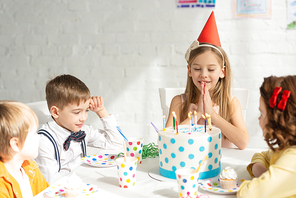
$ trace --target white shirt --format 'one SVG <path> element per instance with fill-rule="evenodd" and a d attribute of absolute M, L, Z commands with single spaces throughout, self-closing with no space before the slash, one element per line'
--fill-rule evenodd
<path fill-rule="evenodd" d="M 60 126 L 53 120 L 53 121 L 48 122 L 40 128 L 47 131 L 52 135 L 55 140 L 57 144 L 60 155 L 61 170 L 58 172 L 59 167 L 57 162 L 55 158 L 55 154 L 54 147 L 52 143 L 46 136 L 42 135 L 39 146 L 39 152 L 38 156 L 35 160 L 39 166 L 41 172 L 45 178 L 48 183 L 51 184 L 58 180 L 70 172 L 74 169 L 81 165 L 82 151 L 81 146 L 81 142 L 71 141 L 69 149 L 66 151 L 64 150 L 63 145 L 66 139 L 70 136 L 71 132 L 68 130 Z M 93 127 L 88 125 L 83 125 L 81 130 L 86 132 L 85 141 L 86 145 L 91 146 L 97 147 L 105 149 L 121 149 L 122 147 L 123 138 L 117 130 L 116 126 L 119 126 L 114 115 L 111 115 L 107 117 L 101 118 L 104 128 L 104 130 L 98 129 L 93 129 Z"/>

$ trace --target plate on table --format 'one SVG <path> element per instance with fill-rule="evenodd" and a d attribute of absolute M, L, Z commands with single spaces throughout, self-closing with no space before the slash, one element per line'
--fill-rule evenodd
<path fill-rule="evenodd" d="M 212 193 L 221 194 L 236 194 L 241 184 L 244 180 L 245 179 L 242 179 L 238 180 L 236 188 L 230 189 L 222 189 L 220 185 L 220 179 L 218 178 L 214 178 L 203 181 L 200 185 L 200 188 L 204 190 Z"/>
<path fill-rule="evenodd" d="M 56 185 L 54 185 L 47 188 L 45 192 L 46 195 L 50 197 L 59 198 L 65 198 L 65 192 L 64 185 L 60 184 Z M 91 184 L 83 184 L 82 188 L 81 189 L 81 195 L 78 197 L 88 197 L 99 191 L 99 187 L 96 186 Z"/>
<path fill-rule="evenodd" d="M 81 159 L 83 163 L 84 163 L 91 166 L 100 167 L 107 167 L 116 166 L 116 161 L 115 161 L 118 157 L 118 156 L 118 154 L 99 154 L 97 155 L 92 155 L 84 157 Z M 120 157 L 122 157 L 123 156 L 119 156 Z"/>

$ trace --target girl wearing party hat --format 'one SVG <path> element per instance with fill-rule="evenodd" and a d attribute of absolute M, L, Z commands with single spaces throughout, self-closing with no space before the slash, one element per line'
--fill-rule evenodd
<path fill-rule="evenodd" d="M 231 96 L 231 67 L 226 53 L 221 47 L 221 45 L 215 20 L 214 12 L 212 12 L 197 40 L 192 43 L 186 52 L 185 57 L 188 64 L 187 67 L 188 73 L 186 89 L 184 94 L 178 95 L 173 98 L 170 107 L 170 111 L 166 127 L 171 126 L 173 122 L 172 112 L 175 111 L 177 122 L 181 124 L 189 124 L 190 120 L 187 116 L 189 112 L 197 112 L 195 117 L 196 119 L 195 123 L 199 124 L 203 124 L 205 120 L 201 117 L 207 113 L 211 118 L 212 124 L 221 129 L 223 135 L 222 142 L 222 147 L 232 148 L 236 146 L 240 149 L 244 149 L 247 147 L 249 138 L 247 128 L 243 118 L 241 107 L 239 101 L 235 96 Z"/>

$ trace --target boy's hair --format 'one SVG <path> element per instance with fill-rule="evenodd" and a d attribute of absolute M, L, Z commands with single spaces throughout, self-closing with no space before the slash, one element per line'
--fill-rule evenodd
<path fill-rule="evenodd" d="M 75 102 L 78 106 L 82 101 L 85 102 L 91 97 L 90 92 L 88 88 L 82 81 L 75 77 L 71 75 L 67 75 L 66 74 L 55 77 L 54 79 L 53 79 L 47 82 L 46 89 L 46 98 L 49 111 L 52 106 L 56 106 L 62 110 L 63 108 L 69 104 L 74 104 Z"/>
<path fill-rule="evenodd" d="M 18 143 L 21 149 L 24 145 L 24 143 L 28 133 L 31 130 L 37 130 L 38 126 L 38 119 L 36 115 L 33 110 L 26 105 L 22 103 L 13 101 L 0 101 L 0 160 L 3 161 L 3 159 L 10 160 L 14 156 L 14 152 L 12 150 L 10 146 L 10 140 L 14 137 L 18 138 Z"/>
<path fill-rule="evenodd" d="M 270 76 L 265 78 L 260 88 L 260 93 L 262 98 L 263 98 L 267 113 L 267 122 L 265 126 L 266 132 L 265 136 L 265 140 L 270 148 L 274 151 L 277 150 L 281 150 L 289 146 L 296 145 L 296 91 L 296 76 L 288 75 L 290 76 L 280 77 Z M 287 90 L 291 91 L 290 96 L 287 100 L 285 110 L 278 110 L 277 106 L 279 102 L 282 98 L 282 94 L 283 90 Z M 282 91 L 278 95 L 275 108 L 270 108 L 270 99 L 276 87 L 282 87 Z"/>
<path fill-rule="evenodd" d="M 232 114 L 230 111 L 231 91 L 231 87 L 232 77 L 230 63 L 227 55 L 225 51 L 221 47 L 213 45 L 221 51 L 224 57 L 224 69 L 225 73 L 224 78 L 219 78 L 217 83 L 213 89 L 209 90 L 212 95 L 211 97 L 213 102 L 219 106 L 219 115 L 226 120 L 229 121 Z M 181 116 L 181 122 L 187 118 L 190 103 L 197 103 L 201 93 L 199 89 L 195 86 L 192 79 L 188 72 L 187 77 L 187 81 L 185 93 L 188 93 L 188 97 L 185 103 L 182 107 Z M 189 59 L 188 64 L 190 68 L 193 61 L 197 56 L 207 51 L 212 51 L 216 56 L 221 65 L 221 69 L 223 69 L 223 59 L 220 53 L 215 49 L 211 47 L 206 46 L 202 46 L 203 42 L 199 47 L 191 51 Z M 211 45 L 213 44 L 205 43 L 204 44 Z"/>

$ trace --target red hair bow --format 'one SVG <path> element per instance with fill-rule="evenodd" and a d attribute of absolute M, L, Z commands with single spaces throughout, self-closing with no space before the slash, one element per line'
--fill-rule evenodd
<path fill-rule="evenodd" d="M 287 90 L 284 90 L 282 94 L 282 97 L 277 107 L 278 109 L 283 111 L 284 110 L 285 110 L 287 100 L 290 96 L 290 94 L 291 92 Z M 273 108 L 276 106 L 276 103 L 279 92 L 280 93 L 282 89 L 282 87 L 276 87 L 274 90 L 273 95 L 271 97 L 269 103 L 270 101 L 270 107 Z"/>
<path fill-rule="evenodd" d="M 284 110 L 285 109 L 287 100 L 290 96 L 290 94 L 291 92 L 287 90 L 284 90 L 282 96 L 282 98 L 277 107 L 279 108 L 277 109 Z"/>
<path fill-rule="evenodd" d="M 283 89 L 280 87 L 276 87 L 274 90 L 273 95 L 271 97 L 269 103 L 270 101 L 270 107 L 273 108 L 276 106 L 276 103 L 278 95 L 281 91 Z"/>

